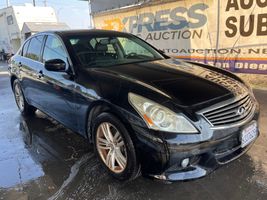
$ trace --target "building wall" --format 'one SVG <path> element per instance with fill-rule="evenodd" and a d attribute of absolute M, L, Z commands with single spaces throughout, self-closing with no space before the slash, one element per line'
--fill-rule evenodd
<path fill-rule="evenodd" d="M 21 33 L 22 27 L 24 22 L 58 22 L 55 12 L 53 8 L 49 7 L 34 7 L 30 4 L 26 4 L 26 6 L 12 6 L 7 8 L 1 9 L 0 10 L 0 49 L 4 48 L 6 52 L 15 53 L 19 48 L 21 44 Z M 10 24 L 11 20 L 12 18 L 12 24 L 11 22 Z"/>
<path fill-rule="evenodd" d="M 139 36 L 160 49 L 164 50 L 166 54 L 184 59 L 188 59 L 213 65 L 229 70 L 233 72 L 248 75 L 243 75 L 255 85 L 262 87 L 267 87 L 267 8 L 267 0 L 250 0 L 246 1 L 240 0 L 232 1 L 234 0 L 184 0 L 167 3 L 163 3 L 159 5 L 147 4 L 131 9 L 110 12 L 99 14 L 95 14 L 93 18 L 96 28 L 116 30 L 130 32 Z"/>
<path fill-rule="evenodd" d="M 12 52 L 12 46 L 10 41 L 11 39 L 11 34 L 13 34 L 17 32 L 17 28 L 19 27 L 16 27 L 15 22 L 11 25 L 8 25 L 7 18 L 7 16 L 9 16 L 13 15 L 13 11 L 12 7 L 8 7 L 10 8 L 2 9 L 0 11 L 0 48 L 1 50 L 4 49 L 6 53 L 7 52 Z"/>
<path fill-rule="evenodd" d="M 17 23 L 21 32 L 23 25 L 24 22 L 58 22 L 58 20 L 55 12 L 53 8 L 49 7 L 34 7 L 30 5 L 26 6 L 13 6 L 15 17 L 17 19 Z"/>

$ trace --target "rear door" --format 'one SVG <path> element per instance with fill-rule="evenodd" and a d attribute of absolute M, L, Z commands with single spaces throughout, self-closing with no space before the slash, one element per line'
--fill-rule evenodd
<path fill-rule="evenodd" d="M 44 35 L 40 35 L 32 38 L 29 44 L 26 55 L 26 60 L 24 68 L 27 68 L 28 73 L 27 74 L 28 78 L 29 76 L 29 81 L 25 82 L 24 86 L 25 86 L 27 93 L 33 105 L 38 105 L 39 108 L 43 109 L 43 105 L 40 103 L 40 99 L 42 96 L 42 91 L 44 83 L 41 79 L 42 77 L 43 69 L 44 67 L 42 62 L 41 61 L 41 52 L 43 44 L 44 39 Z"/>
<path fill-rule="evenodd" d="M 42 72 L 43 66 L 42 62 L 41 61 L 41 51 L 43 43 L 44 36 L 43 35 L 39 35 L 39 36 L 34 37 L 27 41 L 23 47 L 21 55 L 19 59 L 18 64 L 20 71 L 21 81 L 22 87 L 24 91 L 24 94 L 28 102 L 29 103 L 39 108 L 41 105 L 39 104 L 40 92 L 42 85 L 40 78 L 40 73 Z"/>

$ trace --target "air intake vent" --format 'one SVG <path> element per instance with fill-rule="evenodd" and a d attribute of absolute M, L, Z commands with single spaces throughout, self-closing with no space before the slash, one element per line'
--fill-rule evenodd
<path fill-rule="evenodd" d="M 216 107 L 212 107 L 203 112 L 202 113 L 202 114 L 205 118 L 212 126 L 216 127 L 218 126 L 231 125 L 242 122 L 244 120 L 245 120 L 251 116 L 251 115 L 254 111 L 255 105 L 250 96 L 246 94 L 246 96 L 238 100 L 232 101 L 227 103 L 223 103 L 220 105 Z"/>

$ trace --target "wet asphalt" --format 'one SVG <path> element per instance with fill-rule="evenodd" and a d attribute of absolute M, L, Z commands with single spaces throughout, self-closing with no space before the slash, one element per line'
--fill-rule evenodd
<path fill-rule="evenodd" d="M 261 112 L 260 125 L 261 135 L 253 146 L 245 155 L 231 163 L 220 168 L 208 176 L 198 180 L 168 184 L 141 177 L 131 182 L 119 182 L 108 176 L 106 172 L 102 169 L 95 157 L 91 146 L 87 144 L 85 139 L 65 128 L 54 120 L 37 110 L 35 117 L 26 118 L 21 116 L 15 104 L 8 77 L 0 62 L 0 199 L 79 199 L 152 199 L 166 199 L 164 200 L 174 199 L 225 200 L 237 199 L 248 200 L 267 200 L 267 91 L 261 90 L 255 90 L 255 94 L 261 106 Z"/>

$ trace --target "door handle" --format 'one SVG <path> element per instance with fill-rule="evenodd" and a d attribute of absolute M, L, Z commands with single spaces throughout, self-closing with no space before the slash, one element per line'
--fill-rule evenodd
<path fill-rule="evenodd" d="M 44 71 L 40 70 L 37 75 L 37 78 L 40 79 L 44 76 L 43 72 Z"/>

